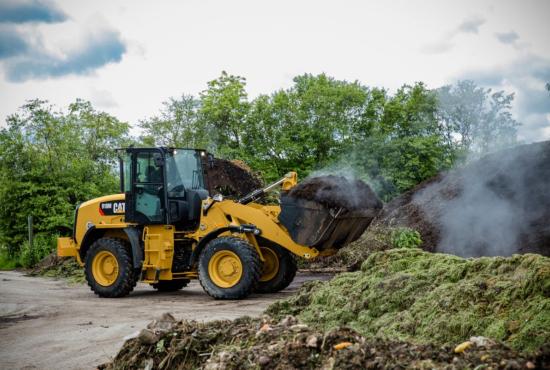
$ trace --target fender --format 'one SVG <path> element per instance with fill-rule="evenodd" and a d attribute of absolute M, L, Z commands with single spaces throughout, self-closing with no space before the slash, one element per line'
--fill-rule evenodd
<path fill-rule="evenodd" d="M 132 253 L 132 257 L 134 269 L 138 269 L 141 270 L 144 257 L 143 249 L 140 242 L 140 234 L 136 228 L 131 227 L 127 227 L 123 229 L 126 234 L 131 245 Z"/>
<path fill-rule="evenodd" d="M 206 235 L 198 242 L 197 247 L 193 250 L 190 261 L 190 267 L 197 262 L 199 256 L 202 251 L 208 243 L 212 240 L 216 238 L 223 233 L 230 231 L 230 232 L 245 233 L 252 233 L 255 235 L 260 235 L 261 231 L 257 229 L 255 225 L 248 225 L 244 224 L 246 225 L 222 227 L 211 232 Z"/>
<path fill-rule="evenodd" d="M 135 228 L 131 227 L 127 227 L 122 229 L 127 236 L 131 246 L 132 258 L 132 262 L 135 269 L 139 269 L 141 270 L 144 257 L 143 249 L 140 242 L 140 232 Z M 86 232 L 82 240 L 81 247 L 79 253 L 81 261 L 84 262 L 86 254 L 89 248 L 93 241 L 102 236 L 107 229 L 96 228 L 96 226 L 91 226 Z M 100 234 L 93 236 L 92 235 L 97 233 L 101 233 Z"/>

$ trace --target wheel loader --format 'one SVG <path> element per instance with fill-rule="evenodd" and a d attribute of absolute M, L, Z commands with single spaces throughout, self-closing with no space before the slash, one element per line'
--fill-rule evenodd
<path fill-rule="evenodd" d="M 213 162 L 213 156 L 204 150 L 176 148 L 133 148 L 119 149 L 121 193 L 92 199 L 79 205 L 75 210 L 73 236 L 58 238 L 57 252 L 59 256 L 73 257 L 84 267 L 86 279 L 92 290 L 101 297 L 122 297 L 128 295 L 140 280 L 160 291 L 174 291 L 183 288 L 193 279 L 198 279 L 205 292 L 216 299 L 242 299 L 254 292 L 265 293 L 276 292 L 285 288 L 292 282 L 297 270 L 295 257 L 308 259 L 335 253 L 337 249 L 358 238 L 366 227 L 362 214 L 342 215 L 313 202 L 299 202 L 283 197 L 281 205 L 262 205 L 255 202 L 268 191 L 280 186 L 283 195 L 297 184 L 297 175 L 293 172 L 265 188 L 256 190 L 240 199 L 230 200 L 209 192 L 208 171 Z"/>

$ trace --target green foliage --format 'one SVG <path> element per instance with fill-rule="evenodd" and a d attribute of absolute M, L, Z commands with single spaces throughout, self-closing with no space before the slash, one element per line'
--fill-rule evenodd
<path fill-rule="evenodd" d="M 222 72 L 220 78 L 210 81 L 198 100 L 188 96 L 166 102 L 159 116 L 143 121 L 141 125 L 145 132 L 143 139 L 146 144 L 205 147 L 221 157 L 244 160 L 263 176 L 267 182 L 277 179 L 289 171 L 296 170 L 303 179 L 314 171 L 329 168 L 333 170 L 350 169 L 360 178 L 369 182 L 381 198 L 387 201 L 404 191 L 448 168 L 468 151 L 491 150 L 497 143 L 514 143 L 517 124 L 510 116 L 510 107 L 513 96 L 480 88 L 467 81 L 433 91 L 421 83 L 405 85 L 391 96 L 385 89 L 367 87 L 359 83 L 334 79 L 324 74 L 316 75 L 306 74 L 295 77 L 290 88 L 248 100 L 245 78 Z"/>
<path fill-rule="evenodd" d="M 7 249 L 0 246 L 0 270 L 11 270 L 17 267 L 18 267 L 17 261 L 10 256 Z"/>
<path fill-rule="evenodd" d="M 208 89 L 201 93 L 201 107 L 200 112 L 202 121 L 209 129 L 212 139 L 211 146 L 218 155 L 231 157 L 241 155 L 243 147 L 243 136 L 247 129 L 246 118 L 249 108 L 246 90 L 245 92 L 246 79 L 239 76 L 229 75 L 224 71 L 218 79 L 208 82 Z"/>
<path fill-rule="evenodd" d="M 19 254 L 18 263 L 23 267 L 28 268 L 33 266 L 45 257 L 49 255 L 55 250 L 58 236 L 57 234 L 51 234 L 41 233 L 34 236 L 32 246 L 30 245 L 28 241 L 23 242 Z"/>
<path fill-rule="evenodd" d="M 384 95 L 383 91 L 376 89 L 370 90 L 356 82 L 352 83 L 336 80 L 323 74 L 316 76 L 306 74 L 295 78 L 292 88 L 278 91 L 269 96 L 263 95 L 253 101 L 248 118 L 245 155 L 252 165 L 260 170 L 268 180 L 272 180 L 291 170 L 297 170 L 302 178 L 315 170 L 326 166 L 351 152 L 353 144 L 358 142 L 357 134 L 371 125 L 369 114 L 377 110 L 373 105 L 378 104 L 379 97 Z"/>
<path fill-rule="evenodd" d="M 439 102 L 438 116 L 442 124 L 442 132 L 447 142 L 459 154 L 472 154 L 480 156 L 496 150 L 511 146 L 517 142 L 517 128 L 520 124 L 512 118 L 511 110 L 514 94 L 507 94 L 503 91 L 492 92 L 492 90 L 479 87 L 472 81 L 458 81 L 454 86 L 444 86 L 436 90 Z"/>
<path fill-rule="evenodd" d="M 296 315 L 310 325 L 322 329 L 344 326 L 350 327 L 369 337 L 398 339 L 415 343 L 456 344 L 475 336 L 484 336 L 504 342 L 516 350 L 533 351 L 550 341 L 550 259 L 537 254 L 515 255 L 509 258 L 489 257 L 466 259 L 450 255 L 429 253 L 416 249 L 394 249 L 374 253 L 362 264 L 361 271 L 340 274 L 328 282 L 308 284 L 298 294 L 287 300 L 278 302 L 268 308 L 267 313 L 279 317 L 289 314 Z"/>
<path fill-rule="evenodd" d="M 362 134 L 363 140 L 356 143 L 352 160 L 355 171 L 359 173 L 373 185 L 374 189 L 383 200 L 389 200 L 396 195 L 413 187 L 420 182 L 434 176 L 439 172 L 450 167 L 453 160 L 453 153 L 445 143 L 440 133 L 439 123 L 436 116 L 437 108 L 437 100 L 435 94 L 426 88 L 424 84 L 418 83 L 413 86 L 406 85 L 399 89 L 393 97 L 386 97 L 380 108 L 379 122 L 372 125 L 370 131 Z"/>
<path fill-rule="evenodd" d="M 0 244 L 6 248 L 10 257 L 16 260 L 20 256 L 23 265 L 28 266 L 34 263 L 52 249 L 51 240 L 55 234 L 70 235 L 75 205 L 91 198 L 118 191 L 117 169 L 115 149 L 128 143 L 128 125 L 103 112 L 95 111 L 89 102 L 78 100 L 70 106 L 67 113 L 56 112 L 45 101 L 33 100 L 24 105 L 19 112 L 7 118 L 7 127 L 0 130 Z M 23 244 L 28 237 L 27 220 L 28 215 L 33 215 L 36 238 L 32 248 Z"/>
<path fill-rule="evenodd" d="M 141 121 L 139 126 L 143 129 L 144 133 L 140 140 L 146 145 L 151 146 L 181 147 L 194 148 L 205 148 L 209 145 L 208 136 L 208 128 L 200 118 L 199 112 L 201 104 L 199 100 L 192 96 L 188 95 L 182 95 L 179 99 L 171 98 L 167 101 L 163 103 L 163 107 L 159 115 Z"/>
<path fill-rule="evenodd" d="M 394 229 L 391 233 L 391 243 L 394 248 L 419 248 L 422 243 L 421 235 L 418 231 L 408 228 L 404 227 L 402 228 L 398 228 Z"/>

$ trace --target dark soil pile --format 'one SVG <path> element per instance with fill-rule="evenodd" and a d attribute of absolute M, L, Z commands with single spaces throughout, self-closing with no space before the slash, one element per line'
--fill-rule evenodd
<path fill-rule="evenodd" d="M 467 256 L 496 255 L 510 255 L 514 253 L 538 253 L 550 256 L 550 142 L 546 141 L 517 147 L 488 155 L 463 167 L 438 176 L 421 184 L 385 205 L 383 210 L 373 222 L 371 226 L 386 227 L 406 226 L 419 231 L 422 237 L 424 249 Z"/>
<path fill-rule="evenodd" d="M 528 355 L 520 354 L 503 345 L 489 342 L 472 344 L 463 352 L 455 352 L 455 346 L 418 345 L 401 341 L 368 340 L 352 329 L 342 328 L 326 331 L 319 331 L 299 322 L 291 315 L 279 321 L 266 317 L 259 319 L 244 318 L 233 321 L 218 321 L 207 323 L 190 322 L 186 321 L 174 323 L 172 327 L 150 335 L 144 335 L 128 340 L 112 362 L 101 366 L 100 369 L 301 369 L 384 369 L 407 368 L 419 369 L 434 368 L 457 369 L 473 368 L 518 369 L 543 368 L 549 365 L 550 350 L 544 350 Z"/>
<path fill-rule="evenodd" d="M 422 204 L 414 201 L 415 196 L 432 185 L 438 183 L 444 178 L 444 173 L 425 181 L 386 204 L 378 215 L 373 221 L 371 225 L 372 228 L 378 227 L 382 229 L 386 228 L 407 227 L 418 231 L 421 235 L 423 243 L 422 248 L 428 251 L 434 251 L 440 239 L 440 226 L 438 218 L 439 214 L 432 209 L 433 212 Z"/>
<path fill-rule="evenodd" d="M 338 208 L 342 207 L 351 211 L 362 209 L 381 209 L 383 204 L 369 186 L 361 180 L 349 180 L 344 177 L 331 175 L 308 178 L 296 185 L 288 194 L 290 197 L 303 199 L 317 202 L 329 208 Z"/>
<path fill-rule="evenodd" d="M 211 195 L 220 194 L 232 198 L 239 198 L 263 186 L 262 182 L 243 161 L 235 160 L 229 160 L 214 158 L 213 168 L 208 168 L 207 173 L 207 177 L 208 189 Z"/>

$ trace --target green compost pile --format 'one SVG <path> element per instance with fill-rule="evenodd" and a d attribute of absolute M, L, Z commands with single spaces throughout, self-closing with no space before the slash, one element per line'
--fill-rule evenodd
<path fill-rule="evenodd" d="M 360 271 L 338 274 L 329 282 L 307 282 L 296 295 L 270 306 L 263 317 L 201 323 L 190 321 L 177 321 L 169 314 L 154 322 L 126 342 L 113 361 L 100 367 L 107 369 L 136 369 L 140 368 L 163 369 L 238 369 L 243 368 L 266 369 L 322 368 L 327 369 L 393 369 L 397 368 L 480 369 L 529 369 L 550 367 L 550 258 L 533 254 L 472 259 L 466 259 L 454 256 L 428 253 L 418 249 L 396 249 L 373 253 L 362 265 Z"/>
<path fill-rule="evenodd" d="M 277 318 L 291 313 L 308 324 L 325 330 L 344 325 L 354 329 L 365 336 L 419 343 L 449 344 L 463 341 L 472 336 L 482 336 L 500 341 L 519 351 L 533 351 L 546 343 L 550 343 L 550 258 L 534 254 L 468 259 L 450 255 L 429 253 L 418 249 L 395 249 L 374 253 L 363 263 L 359 271 L 340 274 L 329 282 L 305 285 L 299 293 L 289 299 L 277 302 L 268 308 L 267 313 Z"/>

